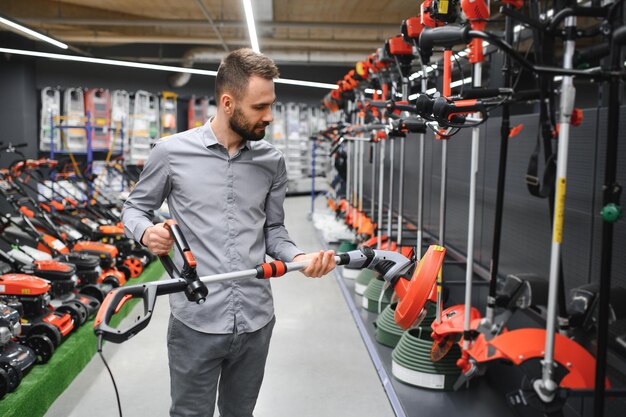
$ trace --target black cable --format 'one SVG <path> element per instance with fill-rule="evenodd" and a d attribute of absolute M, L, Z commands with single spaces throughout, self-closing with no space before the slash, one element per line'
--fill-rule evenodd
<path fill-rule="evenodd" d="M 123 417 L 121 403 L 116 383 L 112 372 L 102 352 L 102 335 L 98 335 L 98 346 L 97 351 L 109 374 L 113 385 L 116 397 L 117 405 L 118 407 L 119 417 Z"/>
<path fill-rule="evenodd" d="M 520 67 L 516 78 L 513 84 L 513 85 L 512 89 L 515 91 L 520 80 L 521 80 L 521 76 L 524 71 L 524 67 Z M 528 59 L 528 56 L 531 50 L 534 46 L 534 39 L 533 41 L 529 46 L 524 56 L 525 59 Z"/>

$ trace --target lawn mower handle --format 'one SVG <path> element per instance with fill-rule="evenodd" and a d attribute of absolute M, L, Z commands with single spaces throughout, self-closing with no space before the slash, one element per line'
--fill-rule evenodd
<path fill-rule="evenodd" d="M 98 339 L 98 349 L 101 350 L 102 339 L 115 343 L 121 343 L 131 338 L 147 326 L 152 316 L 157 296 L 185 291 L 189 283 L 181 277 L 165 280 L 116 288 L 107 294 L 98 311 L 94 324 L 94 331 Z M 378 271 L 385 279 L 390 281 L 406 271 L 411 264 L 410 260 L 396 252 L 386 251 L 376 251 L 368 247 L 362 249 L 340 254 L 334 257 L 336 264 L 348 266 L 355 268 L 368 268 Z M 304 269 L 311 261 L 291 262 L 274 261 L 261 264 L 252 269 L 200 277 L 199 281 L 205 284 L 227 281 L 256 278 L 265 279 L 282 276 L 289 272 Z M 126 327 L 116 329 L 109 324 L 115 314 L 119 312 L 123 305 L 133 298 L 143 300 L 144 311 L 137 321 Z"/>

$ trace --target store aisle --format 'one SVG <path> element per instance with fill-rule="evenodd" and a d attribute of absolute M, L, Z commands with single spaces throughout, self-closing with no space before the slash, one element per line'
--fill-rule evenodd
<path fill-rule="evenodd" d="M 255 412 L 255 417 L 330 417 L 393 416 L 392 410 L 374 368 L 333 275 L 318 279 L 308 279 L 296 272 L 273 281 L 277 320 L 267 365 L 265 379 Z M 167 298 L 160 297 L 153 319 L 147 329 L 123 345 L 106 344 L 104 350 L 117 382 L 125 416 L 167 416 L 169 404 L 169 383 L 165 337 L 169 312 Z M 114 393 L 110 379 L 100 359 L 97 355 L 51 407 L 45 417 L 108 417 L 117 415 Z M 313 226 L 306 218 L 311 205 L 309 197 L 292 197 L 285 201 L 286 223 L 291 236 L 304 251 L 312 251 L 320 248 Z M 321 198 L 317 200 L 320 206 L 324 203 Z"/>

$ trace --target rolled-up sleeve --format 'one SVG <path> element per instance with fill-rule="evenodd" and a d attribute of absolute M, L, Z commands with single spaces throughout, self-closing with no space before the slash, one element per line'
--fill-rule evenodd
<path fill-rule="evenodd" d="M 147 228 L 153 225 L 154 210 L 158 209 L 170 192 L 171 186 L 171 178 L 167 152 L 164 143 L 158 142 L 151 151 L 148 159 L 145 164 L 139 180 L 124 204 L 122 214 L 122 219 L 127 236 L 139 242 Z"/>
<path fill-rule="evenodd" d="M 266 222 L 264 226 L 266 249 L 267 254 L 276 259 L 288 262 L 292 261 L 294 257 L 304 252 L 297 247 L 291 239 L 284 224 L 284 210 L 283 205 L 287 187 L 287 176 L 284 158 L 281 154 L 278 164 L 278 168 L 269 193 L 266 198 Z"/>

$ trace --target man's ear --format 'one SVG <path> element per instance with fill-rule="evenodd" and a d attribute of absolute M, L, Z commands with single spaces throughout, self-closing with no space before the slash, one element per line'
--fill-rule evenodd
<path fill-rule="evenodd" d="M 233 97 L 229 94 L 225 93 L 221 95 L 220 100 L 220 104 L 221 106 L 224 110 L 226 114 L 231 115 L 233 111 L 234 107 L 234 101 Z"/>

